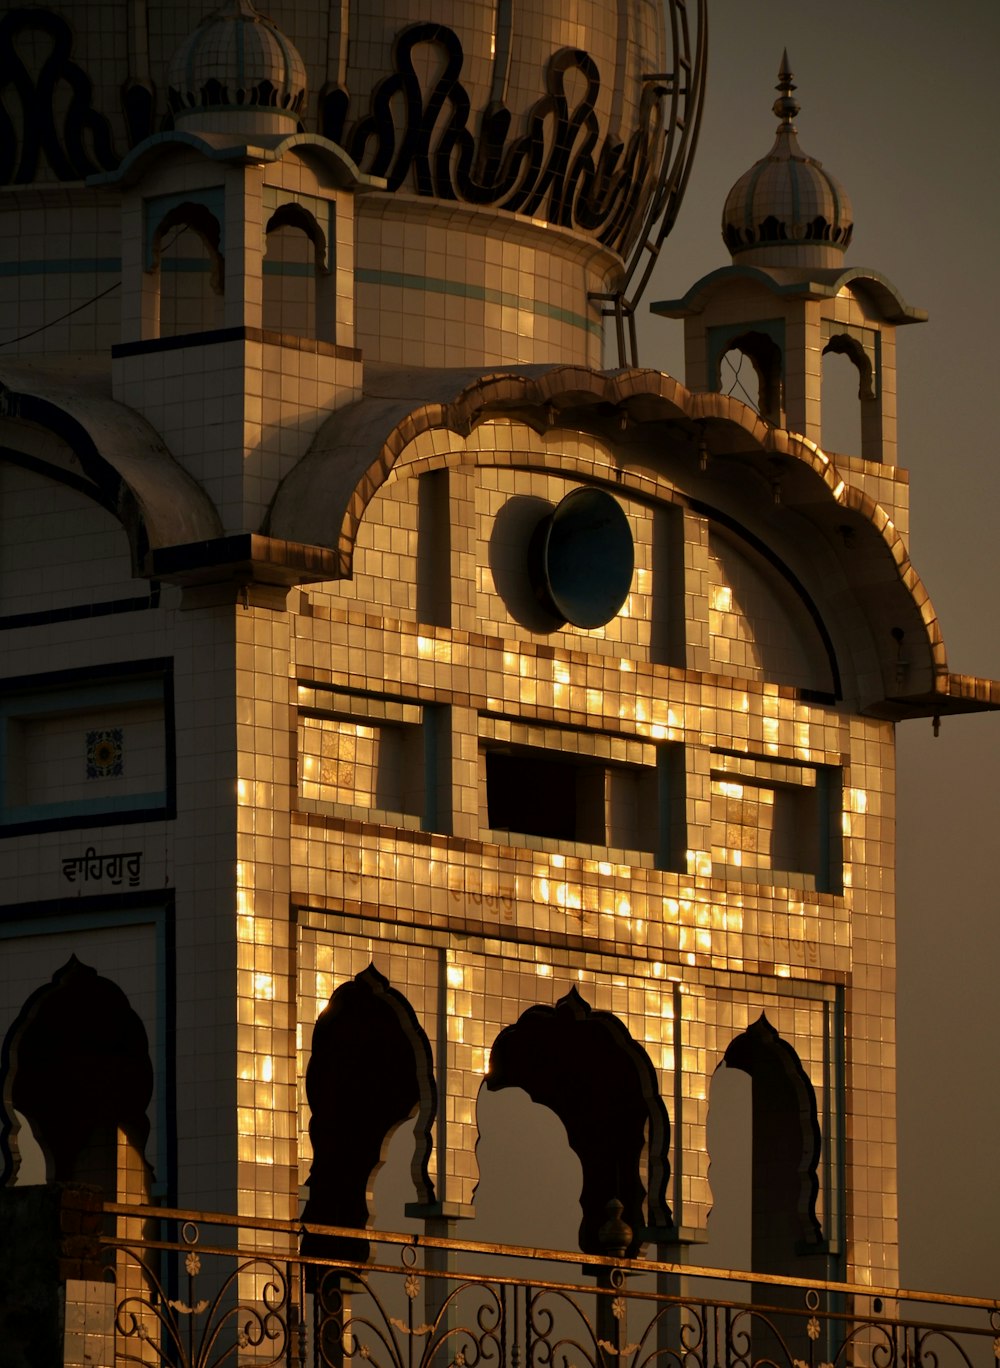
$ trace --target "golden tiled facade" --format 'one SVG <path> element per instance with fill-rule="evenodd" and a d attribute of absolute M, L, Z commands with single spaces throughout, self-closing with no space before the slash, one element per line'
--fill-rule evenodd
<path fill-rule="evenodd" d="M 53 10 L 12 10 L 0 24 L 0 59 L 36 70 L 46 33 L 80 105 L 80 134 L 58 100 L 48 111 L 1 89 L 17 137 L 0 198 L 5 316 L 17 341 L 0 352 L 1 895 L 4 1182 L 36 1181 L 100 1182 L 111 1199 L 230 1213 L 246 1219 L 363 1226 L 377 1161 L 400 1124 L 414 1127 L 410 1214 L 457 1235 L 476 1213 L 478 1102 L 483 1087 L 521 1086 L 585 1130 L 584 1252 L 609 1200 L 623 1201 L 631 1252 L 696 1264 L 712 1205 L 707 1131 L 714 1075 L 742 1068 L 753 1081 L 755 1179 L 781 1216 L 754 1215 L 754 1271 L 892 1287 L 897 1279 L 893 730 L 900 720 L 1000 706 L 996 684 L 950 673 L 931 603 L 907 556 L 908 483 L 895 455 L 895 328 L 922 318 L 879 273 L 845 266 L 851 206 L 837 183 L 797 149 L 792 75 L 782 68 L 775 150 L 729 193 L 725 231 L 733 262 L 654 311 L 685 320 L 687 384 L 631 363 L 600 369 L 606 318 L 628 319 L 636 254 L 684 169 L 663 141 L 670 73 L 687 62 L 687 117 L 696 124 L 704 55 L 693 6 L 668 5 L 690 45 L 673 53 L 639 2 L 610 27 L 601 5 L 510 7 L 462 2 L 425 14 L 369 4 L 348 12 L 291 0 L 265 20 L 247 0 L 232 0 L 205 19 L 196 3 L 87 6 L 53 0 Z M 71 1119 L 44 1105 L 45 1040 L 65 1032 L 67 1070 L 133 1077 L 121 1046 L 71 1028 L 110 982 L 94 1012 L 113 1042 L 142 1027 L 152 1082 L 107 1087 Z M 819 448 L 820 358 L 843 350 L 859 369 L 862 452 L 837 455 Z M 757 410 L 719 393 L 719 360 L 733 350 L 750 359 L 760 388 Z M 620 1082 L 613 1181 L 591 1143 L 606 1124 L 600 1080 Z M 374 1160 L 346 1154 L 343 1128 L 367 1135 Z M 570 1081 L 594 1053 L 591 1101 Z"/>

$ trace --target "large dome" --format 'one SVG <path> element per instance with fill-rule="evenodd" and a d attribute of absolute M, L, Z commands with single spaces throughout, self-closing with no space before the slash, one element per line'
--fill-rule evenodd
<path fill-rule="evenodd" d="M 0 35 L 11 69 L 31 68 L 40 44 L 54 49 L 45 91 L 67 80 L 75 93 L 71 121 L 54 99 L 45 143 L 30 129 L 22 137 L 11 97 L 0 92 L 0 113 L 11 103 L 15 138 L 0 153 L 0 184 L 79 179 L 115 168 L 126 152 L 169 120 L 221 124 L 231 110 L 264 111 L 338 142 L 365 171 L 384 177 L 390 191 L 498 209 L 580 233 L 624 257 L 643 241 L 650 209 L 663 208 L 663 171 L 671 163 L 671 218 L 695 137 L 703 90 L 702 1 L 685 7 L 681 0 L 622 0 L 612 7 L 604 0 L 497 0 L 354 0 L 348 5 L 316 0 L 259 0 L 268 18 L 248 0 L 228 0 L 210 13 L 211 0 L 148 0 L 137 9 L 129 0 L 59 0 L 53 10 L 21 6 L 12 11 Z"/>
<path fill-rule="evenodd" d="M 346 234 L 337 259 L 351 262 L 355 297 L 339 303 L 343 315 L 353 311 L 355 344 L 368 361 L 403 363 L 418 351 L 429 365 L 602 364 L 608 317 L 614 317 L 619 357 L 625 361 L 634 311 L 664 235 L 676 218 L 694 150 L 704 91 L 707 0 L 476 0 L 257 0 L 229 0 L 213 10 L 213 0 L 104 0 L 58 0 L 59 12 L 18 5 L 0 27 L 0 58 L 29 70 L 43 42 L 55 53 L 38 99 L 67 85 L 76 93 L 69 114 L 54 94 L 34 126 L 23 130 L 8 109 L 16 97 L 0 90 L 0 119 L 7 112 L 15 136 L 0 144 L 0 184 L 83 180 L 115 171 L 133 149 L 171 128 L 231 147 L 259 140 L 308 161 L 317 136 L 336 144 L 367 178 L 355 202 L 330 230 Z"/>
<path fill-rule="evenodd" d="M 395 4 L 352 5 L 345 32 L 331 27 L 330 62 L 316 108 L 317 129 L 344 147 L 364 171 L 386 177 L 390 190 L 499 208 L 585 233 L 624 255 L 636 239 L 666 154 L 665 131 L 672 126 L 679 96 L 665 74 L 693 64 L 691 52 L 669 50 L 662 6 L 629 0 L 612 7 L 604 0 L 500 0 L 471 6 L 467 0 L 399 0 Z M 680 101 L 690 100 L 699 77 L 693 72 Z"/>
<path fill-rule="evenodd" d="M 799 146 L 793 121 L 800 109 L 785 52 L 779 74 L 778 97 L 772 110 L 781 119 L 772 150 L 739 178 L 726 197 L 722 223 L 723 238 L 735 261 L 754 265 L 809 267 L 838 267 L 853 231 L 852 206 L 844 188 L 817 160 L 805 154 Z"/>

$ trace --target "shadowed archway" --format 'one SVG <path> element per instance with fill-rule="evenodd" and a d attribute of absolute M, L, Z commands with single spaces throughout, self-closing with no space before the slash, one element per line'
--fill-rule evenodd
<path fill-rule="evenodd" d="M 752 1210 L 751 1260 L 753 1272 L 814 1277 L 802 1261 L 827 1251 L 816 1210 L 821 1137 L 814 1089 L 794 1048 L 784 1040 L 763 1014 L 728 1045 L 723 1062 L 727 1067 L 740 1069 L 751 1078 L 752 1118 Z"/>
<path fill-rule="evenodd" d="M 757 379 L 758 391 L 756 396 L 749 395 L 751 402 L 756 401 L 757 411 L 769 422 L 777 426 L 781 425 L 784 402 L 783 356 L 781 348 L 773 338 L 758 330 L 751 329 L 746 332 L 729 340 L 724 355 L 719 358 L 716 388 L 722 390 L 721 362 L 730 351 L 737 351 L 750 361 Z"/>
<path fill-rule="evenodd" d="M 415 1116 L 411 1174 L 416 1202 L 433 1203 L 434 1191 L 429 1169 L 437 1095 L 430 1044 L 408 1000 L 372 965 L 336 989 L 314 1025 L 311 1056 L 306 1072 L 306 1092 L 311 1112 L 309 1131 L 314 1158 L 308 1181 L 309 1195 L 303 1214 L 303 1221 L 365 1229 L 371 1222 L 373 1180 L 385 1157 L 389 1141 L 398 1126 Z M 331 1257 L 368 1258 L 368 1241 L 335 1241 L 308 1233 L 303 1240 L 303 1252 Z"/>
<path fill-rule="evenodd" d="M 14 1180 L 19 1162 L 14 1111 L 25 1117 L 44 1156 L 47 1182 L 91 1183 L 100 1186 L 109 1200 L 122 1200 L 119 1137 L 123 1138 L 143 1172 L 140 1179 L 144 1187 L 151 1175 L 144 1156 L 150 1128 L 147 1112 L 154 1085 L 146 1029 L 122 989 L 74 956 L 28 998 L 5 1039 L 0 1073 L 3 1079 L 3 1129 L 0 1138 L 6 1184 Z"/>
<path fill-rule="evenodd" d="M 552 1109 L 564 1124 L 569 1143 L 582 1165 L 580 1248 L 587 1253 L 605 1253 L 600 1238 L 609 1202 L 618 1199 L 633 1236 L 626 1253 L 631 1256 L 640 1248 L 646 1228 L 673 1225 L 664 1194 L 668 1175 L 669 1122 L 650 1057 L 613 1013 L 592 1009 L 574 988 L 552 1007 L 539 1005 L 527 1009 L 515 1024 L 502 1030 L 493 1045 L 486 1081 L 487 1089 L 522 1088 L 534 1101 Z"/>

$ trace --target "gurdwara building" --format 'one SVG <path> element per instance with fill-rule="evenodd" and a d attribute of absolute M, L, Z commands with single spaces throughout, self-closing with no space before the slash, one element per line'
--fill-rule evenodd
<path fill-rule="evenodd" d="M 880 272 L 847 265 L 853 222 L 848 194 L 797 142 L 793 78 L 782 66 L 774 148 L 732 186 L 722 222 L 731 262 L 654 310 L 685 321 L 686 381 L 635 364 L 631 329 L 642 284 L 683 195 L 703 93 L 706 15 L 692 4 L 440 0 L 434 5 L 275 0 L 269 19 L 244 0 L 204 13 L 201 0 L 57 0 L 0 17 L 0 631 L 0 1014 L 4 1212 L 16 1224 L 33 1153 L 48 1191 L 95 1184 L 105 1202 L 226 1214 L 280 1244 L 282 1223 L 369 1229 L 373 1175 L 400 1125 L 413 1132 L 409 1217 L 456 1238 L 477 1207 L 477 1101 L 482 1090 L 519 1087 L 557 1113 L 582 1167 L 580 1251 L 695 1264 L 712 1202 L 706 1134 L 715 1071 L 742 1069 L 752 1085 L 753 1272 L 893 1287 L 897 1274 L 894 1091 L 894 725 L 1000 705 L 997 685 L 950 672 L 933 608 L 907 553 L 907 482 L 896 451 L 895 329 L 923 319 Z M 821 449 L 822 354 L 844 352 L 859 371 L 860 452 Z M 722 359 L 739 352 L 753 367 L 756 408 L 720 393 Z M 301 1249 L 334 1256 L 346 1246 L 308 1231 Z M 67 1344 L 75 1273 L 61 1265 Z"/>

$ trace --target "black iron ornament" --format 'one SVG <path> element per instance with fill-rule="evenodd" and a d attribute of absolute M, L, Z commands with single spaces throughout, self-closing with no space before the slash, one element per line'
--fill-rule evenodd
<path fill-rule="evenodd" d="M 59 181 L 80 180 L 93 173 L 114 169 L 118 163 L 108 119 L 92 107 L 92 80 L 71 58 L 72 31 L 63 17 L 47 10 L 18 7 L 0 18 L 0 184 L 27 184 L 37 178 L 43 156 Z M 52 47 L 34 76 L 17 51 L 18 39 L 27 34 L 44 36 Z"/>
<path fill-rule="evenodd" d="M 321 98 L 320 125 L 325 136 L 343 145 L 365 172 L 386 178 L 390 191 L 408 185 L 418 195 L 498 207 L 563 226 L 597 233 L 601 241 L 618 251 L 626 250 L 645 212 L 665 145 L 664 87 L 654 81 L 644 84 L 637 126 L 625 141 L 602 133 L 596 109 L 601 83 L 598 66 L 585 50 L 565 47 L 552 54 L 546 66 L 546 90 L 527 113 L 524 132 L 511 139 L 513 115 L 501 102 L 493 102 L 477 117 L 462 79 L 464 52 L 458 35 L 444 24 L 417 23 L 402 30 L 393 44 L 393 73 L 381 80 L 371 94 L 369 110 L 352 124 L 349 96 L 338 88 L 328 88 Z M 444 66 L 434 86 L 425 94 L 413 60 L 419 45 L 434 45 L 444 56 Z M 568 75 L 577 71 L 585 80 L 585 92 L 573 107 L 567 95 Z"/>
<path fill-rule="evenodd" d="M 372 89 L 367 110 L 354 112 L 348 92 L 327 84 L 319 97 L 319 131 L 345 148 L 365 171 L 386 178 L 390 191 L 409 185 L 418 195 L 492 206 L 594 234 L 615 251 L 626 253 L 642 230 L 671 140 L 670 77 L 644 80 L 635 128 L 623 138 L 602 130 L 596 110 L 602 79 L 594 59 L 585 50 L 565 47 L 550 55 L 545 70 L 545 90 L 527 112 L 521 132 L 515 130 L 512 112 L 498 100 L 477 112 L 462 78 L 465 56 L 459 35 L 445 25 L 423 21 L 402 29 L 393 43 L 393 70 Z M 58 180 L 76 180 L 118 165 L 108 117 L 94 108 L 92 79 L 71 58 L 73 34 L 64 17 L 48 10 L 18 7 L 0 19 L 0 184 L 28 183 L 38 178 L 44 157 Z M 132 147 L 154 128 L 153 94 L 127 80 L 122 90 L 128 145 Z M 415 50 L 428 44 L 444 55 L 443 69 L 429 92 L 423 89 L 414 58 Z M 52 49 L 36 76 L 17 48 L 40 34 L 49 40 Z M 573 103 L 567 92 L 573 72 L 583 77 L 583 95 Z M 196 97 L 173 95 L 174 108 L 187 107 Z"/>

